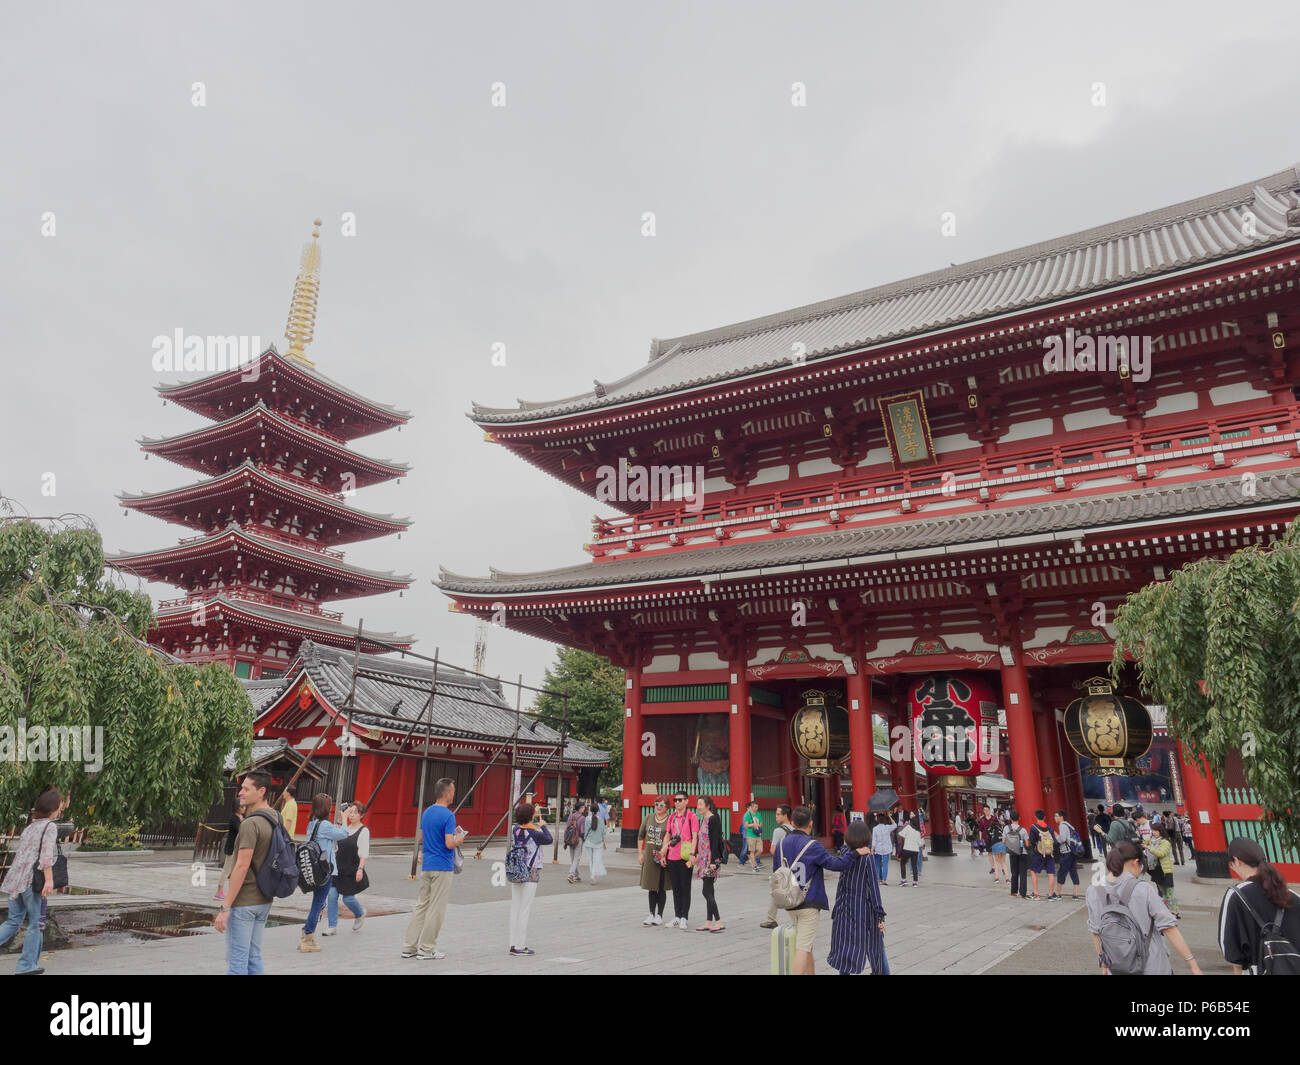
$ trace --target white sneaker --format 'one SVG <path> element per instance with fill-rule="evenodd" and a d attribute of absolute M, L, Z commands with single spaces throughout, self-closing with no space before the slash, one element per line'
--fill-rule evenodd
<path fill-rule="evenodd" d="M 653 926 L 655 923 L 655 919 L 654 915 L 650 915 L 642 922 L 643 926 Z"/>
<path fill-rule="evenodd" d="M 663 921 L 662 915 L 657 914 L 653 915 L 651 923 L 657 926 L 662 926 L 664 922 Z"/>
<path fill-rule="evenodd" d="M 685 928 L 686 924 L 685 920 L 680 918 L 674 918 L 670 923 L 669 927 L 678 927 Z"/>
<path fill-rule="evenodd" d="M 328 928 L 321 931 L 321 936 L 332 936 L 337 934 L 337 928 Z"/>
<path fill-rule="evenodd" d="M 354 932 L 360 930 L 363 925 L 367 914 L 364 910 L 362 914 L 354 919 L 352 927 Z"/>

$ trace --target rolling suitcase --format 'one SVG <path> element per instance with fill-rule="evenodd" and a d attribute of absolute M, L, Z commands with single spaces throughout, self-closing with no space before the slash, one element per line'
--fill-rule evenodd
<path fill-rule="evenodd" d="M 795 928 L 791 925 L 780 925 L 771 932 L 770 961 L 770 971 L 772 975 L 793 975 L 796 937 Z"/>

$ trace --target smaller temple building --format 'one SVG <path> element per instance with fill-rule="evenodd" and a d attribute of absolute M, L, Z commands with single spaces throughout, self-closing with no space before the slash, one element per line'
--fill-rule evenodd
<path fill-rule="evenodd" d="M 495 831 L 512 803 L 512 759 L 523 787 L 540 767 L 543 771 L 529 791 L 553 807 L 559 790 L 567 797 L 595 792 L 597 770 L 609 764 L 608 754 L 566 737 L 560 756 L 560 732 L 516 711 L 499 680 L 438 663 L 435 697 L 428 706 L 435 671 L 432 663 L 388 656 L 361 655 L 305 640 L 283 678 L 245 681 L 254 712 L 254 763 L 271 769 L 276 792 L 310 753 L 308 768 L 298 779 L 299 830 L 305 828 L 313 795 L 322 790 L 339 802 L 355 799 L 370 803 L 366 821 L 375 838 L 413 837 L 419 811 L 433 802 L 433 786 L 440 777 L 457 781 L 457 803 L 467 798 L 456 816 L 472 837 Z"/>

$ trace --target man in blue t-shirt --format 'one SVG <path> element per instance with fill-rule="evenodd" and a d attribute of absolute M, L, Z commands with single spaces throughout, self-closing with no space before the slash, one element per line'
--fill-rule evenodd
<path fill-rule="evenodd" d="M 447 956 L 437 949 L 437 941 L 449 902 L 451 885 L 455 864 L 454 853 L 464 840 L 466 833 L 457 827 L 455 816 L 449 807 L 455 797 L 455 782 L 450 778 L 440 778 L 435 785 L 435 803 L 426 809 L 421 818 L 419 836 L 424 851 L 418 901 L 407 928 L 401 957 L 440 960 Z"/>

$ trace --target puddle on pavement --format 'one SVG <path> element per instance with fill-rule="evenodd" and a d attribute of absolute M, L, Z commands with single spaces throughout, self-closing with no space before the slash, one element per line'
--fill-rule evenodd
<path fill-rule="evenodd" d="M 219 935 L 211 924 L 217 910 L 173 904 L 158 904 L 147 906 L 128 904 L 114 907 L 74 909 L 60 909 L 57 914 L 59 924 L 68 935 L 70 947 L 82 947 L 153 941 L 207 934 Z M 300 918 L 278 915 L 272 912 L 266 926 L 299 925 L 305 922 Z"/>

